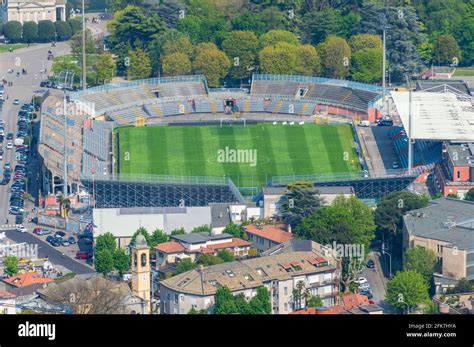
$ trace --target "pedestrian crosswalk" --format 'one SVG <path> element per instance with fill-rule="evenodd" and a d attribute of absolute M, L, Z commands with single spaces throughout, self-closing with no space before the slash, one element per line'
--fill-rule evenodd
<path fill-rule="evenodd" d="M 7 230 L 16 229 L 19 224 L 3 224 L 5 225 L 0 225 L 0 230 Z"/>

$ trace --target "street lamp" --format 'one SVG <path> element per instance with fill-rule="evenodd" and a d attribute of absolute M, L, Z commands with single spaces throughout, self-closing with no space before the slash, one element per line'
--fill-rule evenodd
<path fill-rule="evenodd" d="M 385 251 L 385 245 L 386 244 L 382 243 L 382 250 L 381 250 L 383 255 L 387 254 L 389 257 L 389 278 L 393 277 L 392 276 L 392 268 L 391 264 L 392 264 L 391 258 L 391 254 L 389 252 Z"/>

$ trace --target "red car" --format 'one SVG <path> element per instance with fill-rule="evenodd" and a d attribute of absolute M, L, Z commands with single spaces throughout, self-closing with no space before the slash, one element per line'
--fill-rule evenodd
<path fill-rule="evenodd" d="M 42 231 L 42 228 L 37 227 L 38 228 L 36 228 L 33 230 L 33 234 L 41 235 Z"/>
<path fill-rule="evenodd" d="M 78 259 L 87 259 L 92 258 L 92 254 L 87 252 L 80 251 L 79 250 L 76 254 L 75 258 Z"/>

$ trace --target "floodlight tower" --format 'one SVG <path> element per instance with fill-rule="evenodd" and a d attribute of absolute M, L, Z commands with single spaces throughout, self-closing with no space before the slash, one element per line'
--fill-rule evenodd
<path fill-rule="evenodd" d="M 408 142 L 408 174 L 410 175 L 412 174 L 413 162 L 413 156 L 412 129 L 412 116 L 413 118 L 412 111 L 412 86 L 407 72 L 406 77 L 406 78 L 409 90 L 409 94 L 408 123 L 408 130 L 407 134 Z"/>
<path fill-rule="evenodd" d="M 86 88 L 86 37 L 86 30 L 85 9 L 85 0 L 82 0 L 82 61 L 82 88 L 85 92 Z"/>

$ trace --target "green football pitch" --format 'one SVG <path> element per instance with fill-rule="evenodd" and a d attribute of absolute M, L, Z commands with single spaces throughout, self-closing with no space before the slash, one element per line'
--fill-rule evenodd
<path fill-rule="evenodd" d="M 318 125 L 314 124 L 298 125 L 274 125 L 270 123 L 252 124 L 254 125 L 178 126 L 126 127 L 117 129 L 119 148 L 119 172 L 126 174 L 152 174 L 182 176 L 205 176 L 230 177 L 238 187 L 262 187 L 274 176 L 280 176 L 333 173 L 345 173 L 360 170 L 358 159 L 354 146 L 352 130 L 350 125 Z"/>

